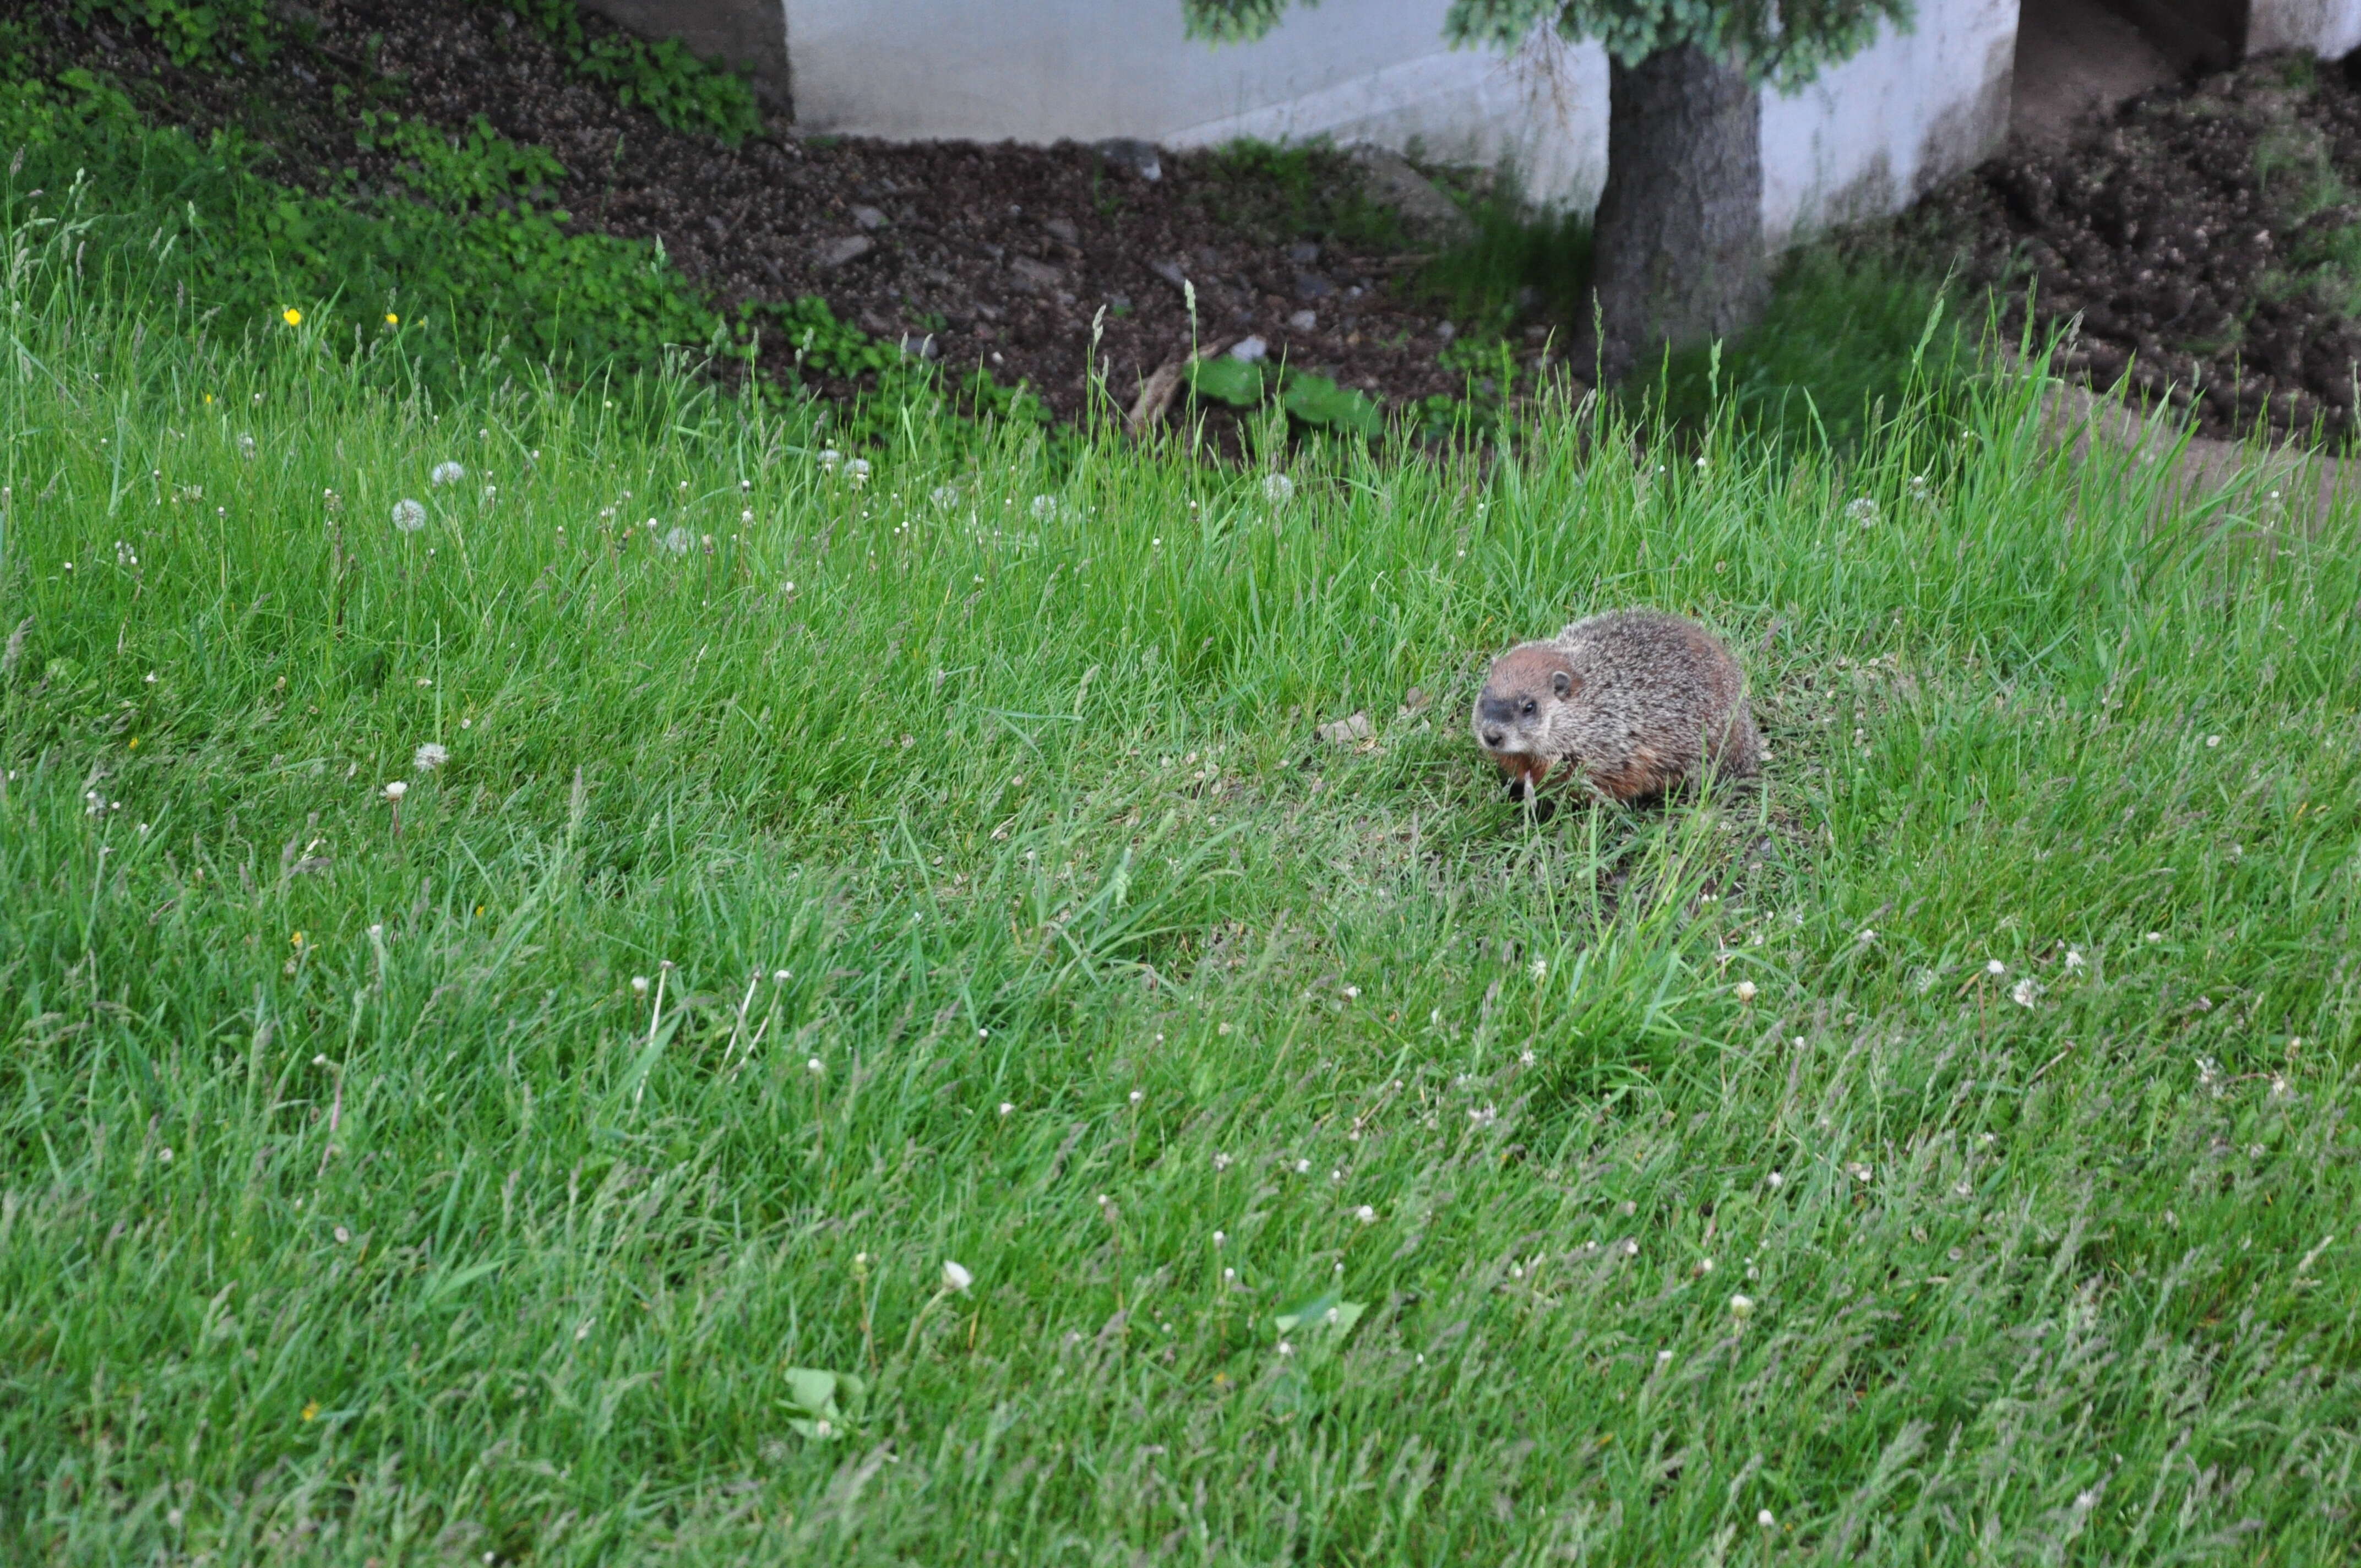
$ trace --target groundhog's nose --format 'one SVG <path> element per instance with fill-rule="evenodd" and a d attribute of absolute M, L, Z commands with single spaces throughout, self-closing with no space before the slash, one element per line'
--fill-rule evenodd
<path fill-rule="evenodd" d="M 1489 748 L 1497 750 L 1503 744 L 1505 738 L 1505 731 L 1494 729 L 1485 730 L 1483 736 L 1484 743 Z"/>

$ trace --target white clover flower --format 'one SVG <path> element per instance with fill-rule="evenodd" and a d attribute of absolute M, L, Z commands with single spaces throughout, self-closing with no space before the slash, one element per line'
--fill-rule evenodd
<path fill-rule="evenodd" d="M 1729 1300 L 1729 1308 L 1732 1315 L 1742 1321 L 1752 1315 L 1755 1304 L 1751 1297 L 1742 1293 L 1731 1295 Z"/>
<path fill-rule="evenodd" d="M 696 535 L 686 527 L 675 527 L 663 536 L 661 543 L 663 548 L 675 556 L 685 555 L 696 545 Z"/>
<path fill-rule="evenodd" d="M 1284 505 L 1292 499 L 1295 488 L 1290 477 L 1287 474 L 1275 472 L 1266 477 L 1262 488 L 1263 497 L 1272 507 Z"/>
<path fill-rule="evenodd" d="M 1378 1216 L 1373 1207 L 1368 1205 L 1361 1205 L 1355 1210 L 1355 1217 L 1363 1225 L 1374 1223 Z"/>
<path fill-rule="evenodd" d="M 2029 976 L 2021 979 L 2010 992 L 2011 998 L 2016 1004 L 2028 1009 L 2034 1007 L 2041 992 L 2041 989 L 2035 980 Z"/>
<path fill-rule="evenodd" d="M 999 1104 L 997 1108 L 998 1113 L 1001 1117 L 1005 1118 L 1010 1115 L 1016 1108 L 1012 1102 L 1003 1102 Z"/>
<path fill-rule="evenodd" d="M 823 1075 L 826 1069 L 824 1063 L 817 1057 L 807 1058 L 807 1072 L 814 1075 Z"/>
<path fill-rule="evenodd" d="M 643 975 L 633 976 L 631 981 L 631 988 L 635 995 L 645 995 L 649 989 L 649 979 Z"/>
<path fill-rule="evenodd" d="M 425 526 L 426 513 L 423 504 L 414 499 L 406 498 L 397 501 L 391 510 L 391 521 L 396 529 L 406 533 L 418 532 Z"/>
<path fill-rule="evenodd" d="M 419 745 L 413 756 L 413 769 L 421 773 L 430 773 L 448 762 L 448 751 L 439 743 L 430 741 Z"/>
<path fill-rule="evenodd" d="M 1847 517 L 1860 526 L 1866 527 L 1873 525 L 1878 521 L 1879 510 L 1874 499 L 1864 496 L 1852 500 L 1845 509 Z"/>
<path fill-rule="evenodd" d="M 858 488 L 867 484 L 872 473 L 872 466 L 868 460 L 856 457 L 847 461 L 843 466 L 844 477 L 853 488 Z"/>
<path fill-rule="evenodd" d="M 1759 993 L 1758 986 L 1751 981 L 1741 981 L 1734 988 L 1734 994 L 1741 1003 L 1751 1003 Z"/>
<path fill-rule="evenodd" d="M 439 487 L 456 484 L 466 477 L 466 470 L 462 465 L 455 461 L 445 461 L 435 466 L 431 472 L 430 478 L 433 485 Z"/>
<path fill-rule="evenodd" d="M 943 1264 L 941 1272 L 943 1286 L 947 1288 L 960 1292 L 966 1292 L 973 1283 L 973 1277 L 969 1270 L 955 1261 L 946 1259 Z"/>

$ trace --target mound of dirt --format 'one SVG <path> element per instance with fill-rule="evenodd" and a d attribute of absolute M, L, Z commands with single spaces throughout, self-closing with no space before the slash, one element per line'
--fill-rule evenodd
<path fill-rule="evenodd" d="M 1298 190 L 1292 211 L 1214 154 L 1161 155 L 1152 180 L 1138 159 L 1082 146 L 898 144 L 794 136 L 783 122 L 736 147 L 670 129 L 572 71 L 547 39 L 503 8 L 467 0 L 313 0 L 297 14 L 302 35 L 267 72 L 221 73 L 178 69 L 148 40 L 76 25 L 68 0 L 33 5 L 93 64 L 129 82 L 148 111 L 199 131 L 232 125 L 277 149 L 275 178 L 324 191 L 341 168 L 357 168 L 365 190 L 393 184 L 381 158 L 355 147 L 352 118 L 366 104 L 462 130 L 478 115 L 508 138 L 550 148 L 569 172 L 556 197 L 581 227 L 662 243 L 672 261 L 726 306 L 822 296 L 838 318 L 961 371 L 979 366 L 1005 386 L 1026 381 L 1061 416 L 1082 410 L 1094 320 L 1105 384 L 1126 402 L 1158 368 L 1191 353 L 1259 337 L 1270 356 L 1393 404 L 1466 390 L 1466 376 L 1437 362 L 1455 333 L 1439 311 L 1398 285 L 1420 263 L 1408 234 L 1361 196 L 1359 170 L 1341 153 L 1313 155 L 1314 190 Z M 791 367 L 793 344 L 765 345 L 778 370 Z M 1183 280 L 1195 291 L 1193 329 Z"/>
<path fill-rule="evenodd" d="M 1969 279 L 1995 286 L 2014 330 L 2024 325 L 2027 286 L 2039 323 L 2079 326 L 2063 363 L 2103 389 L 2128 379 L 2135 391 L 2191 411 L 2204 433 L 2235 437 L 2265 426 L 2274 437 L 2318 434 L 2339 443 L 2353 434 L 2361 312 L 2361 85 L 2350 70 L 2285 55 L 2147 94 L 2085 121 L 2061 147 L 2039 149 L 2025 143 L 1935 193 L 1901 225 L 1909 247 L 1938 260 L 1958 259 Z"/>

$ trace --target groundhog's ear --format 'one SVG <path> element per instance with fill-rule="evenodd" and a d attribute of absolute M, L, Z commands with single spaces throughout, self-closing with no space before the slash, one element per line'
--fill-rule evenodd
<path fill-rule="evenodd" d="M 1574 687 L 1575 678 L 1571 671 L 1563 669 L 1553 672 L 1552 683 L 1554 693 L 1561 697 L 1570 695 Z"/>

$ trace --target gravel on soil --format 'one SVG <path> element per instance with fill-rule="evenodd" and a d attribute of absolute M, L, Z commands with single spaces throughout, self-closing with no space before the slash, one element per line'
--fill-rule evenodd
<path fill-rule="evenodd" d="M 2036 323 L 2073 330 L 2059 366 L 2103 389 L 2126 381 L 2136 393 L 2188 410 L 2205 435 L 2321 435 L 2339 444 L 2354 433 L 2361 304 L 2361 86 L 2349 68 L 2278 55 L 2187 84 L 2159 89 L 2084 121 L 2067 146 L 2042 151 L 2022 144 L 1933 193 L 1900 224 L 1906 248 L 1938 261 L 1959 260 L 1969 280 L 1994 285 L 2012 332 L 2026 324 L 2027 287 Z"/>
<path fill-rule="evenodd" d="M 1108 390 L 1126 404 L 1161 365 L 1258 335 L 1273 357 L 1399 405 L 1433 394 L 1464 394 L 1466 376 L 1437 362 L 1454 327 L 1402 285 L 1422 258 L 1406 245 L 1324 242 L 1248 212 L 1214 155 L 1115 147 L 924 144 L 796 137 L 780 121 L 737 147 L 672 130 L 575 74 L 544 37 L 503 8 L 457 0 L 313 0 L 296 14 L 310 35 L 258 75 L 181 70 L 144 41 L 86 27 L 90 62 L 146 86 L 144 106 L 199 132 L 232 124 L 277 150 L 273 177 L 321 190 L 345 166 L 359 169 L 364 192 L 394 184 L 383 159 L 355 148 L 348 115 L 365 103 L 463 129 L 478 115 L 508 138 L 549 148 L 569 171 L 555 199 L 582 228 L 660 243 L 674 263 L 725 308 L 819 295 L 842 320 L 961 373 L 981 367 L 1005 386 L 1025 381 L 1060 417 L 1084 410 L 1093 333 Z M 1317 167 L 1340 190 L 1365 178 L 1350 157 L 1323 152 Z M 790 370 L 793 345 L 765 344 L 765 368 Z M 69 0 L 35 0 L 67 32 Z M 337 85 L 353 88 L 348 110 L 331 104 Z M 823 394 L 843 396 L 851 386 L 820 381 Z M 1197 302 L 1193 326 L 1184 301 L 1184 281 Z M 593 37 L 608 25 L 585 13 Z"/>

